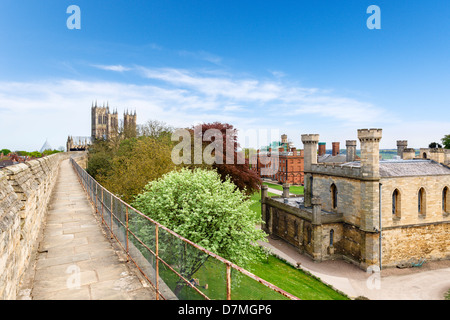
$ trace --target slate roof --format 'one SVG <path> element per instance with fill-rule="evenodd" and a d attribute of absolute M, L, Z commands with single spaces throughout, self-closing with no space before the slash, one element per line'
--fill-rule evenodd
<path fill-rule="evenodd" d="M 326 154 L 324 155 L 319 157 L 318 160 L 319 163 L 345 163 L 346 161 L 346 155 L 344 154 L 339 154 L 335 156 L 333 156 L 330 154 Z"/>
<path fill-rule="evenodd" d="M 380 161 L 380 177 L 421 176 L 444 175 L 450 175 L 450 168 L 446 166 L 432 160 L 388 160 L 384 161 Z"/>
<path fill-rule="evenodd" d="M 449 175 L 450 175 L 450 168 L 444 165 L 439 163 L 432 160 L 380 160 L 380 177 L 394 177 L 417 176 Z M 356 161 L 352 162 L 349 162 L 342 165 L 343 166 L 360 167 L 360 161 Z"/>

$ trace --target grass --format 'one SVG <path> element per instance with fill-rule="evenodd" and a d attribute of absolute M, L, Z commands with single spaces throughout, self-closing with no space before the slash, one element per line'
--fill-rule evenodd
<path fill-rule="evenodd" d="M 303 300 L 349 300 L 349 298 L 323 283 L 319 280 L 312 277 L 301 270 L 297 269 L 283 261 L 273 256 L 269 256 L 267 262 L 256 262 L 249 267 L 249 271 L 284 290 L 294 295 Z"/>
<path fill-rule="evenodd" d="M 269 256 L 267 261 L 260 261 L 252 263 L 247 270 L 259 277 L 273 284 L 287 292 L 303 300 L 349 300 L 349 298 L 300 270 L 295 268 L 281 260 L 273 256 Z M 216 300 L 226 300 L 226 272 L 225 265 L 214 259 L 209 258 L 203 267 L 192 277 L 199 280 L 199 285 L 198 289 L 211 299 Z M 232 269 L 232 283 L 231 298 L 234 300 L 287 300 L 288 298 L 270 289 L 257 281 Z M 160 274 L 164 280 L 173 290 L 176 284 L 176 275 L 162 264 Z M 198 293 L 188 286 L 184 286 L 178 297 L 183 300 L 194 300 L 203 299 Z"/>
<path fill-rule="evenodd" d="M 261 196 L 260 192 L 257 192 L 253 194 L 250 199 L 256 202 L 251 205 L 250 204 L 250 208 L 255 214 L 257 219 L 259 220 L 261 217 L 261 206 L 260 199 L 261 201 Z M 276 196 L 276 194 L 268 192 L 268 196 L 273 197 L 271 196 Z"/>
<path fill-rule="evenodd" d="M 341 294 L 317 279 L 273 256 L 269 256 L 267 261 L 261 261 L 255 262 L 249 266 L 248 270 L 263 279 L 292 294 L 303 300 L 349 300 L 346 296 Z M 261 215 L 260 193 L 259 192 L 252 195 L 251 199 L 258 202 L 250 206 L 250 207 L 260 219 Z M 268 196 L 274 196 L 275 194 L 269 192 Z M 274 184 L 264 183 L 270 185 Z M 279 185 L 273 185 L 279 187 Z M 271 298 L 263 298 L 267 299 Z"/>
<path fill-rule="evenodd" d="M 291 188 L 289 189 L 290 193 L 296 194 L 297 195 L 303 195 L 304 193 L 304 187 L 302 186 L 293 186 L 295 185 L 289 187 Z M 276 189 L 280 191 L 283 191 L 282 185 L 265 182 L 262 183 L 264 184 L 271 188 Z"/>

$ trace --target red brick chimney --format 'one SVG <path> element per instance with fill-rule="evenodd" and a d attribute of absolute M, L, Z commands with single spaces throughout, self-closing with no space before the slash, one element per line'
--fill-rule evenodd
<path fill-rule="evenodd" d="M 297 151 L 295 147 L 294 147 L 290 150 L 292 151 L 294 156 L 297 156 Z"/>
<path fill-rule="evenodd" d="M 340 152 L 340 143 L 338 142 L 333 142 L 332 145 L 332 156 L 335 156 L 339 154 Z"/>
<path fill-rule="evenodd" d="M 325 155 L 326 151 L 326 143 L 324 142 L 319 142 L 318 151 L 318 156 L 321 156 Z"/>

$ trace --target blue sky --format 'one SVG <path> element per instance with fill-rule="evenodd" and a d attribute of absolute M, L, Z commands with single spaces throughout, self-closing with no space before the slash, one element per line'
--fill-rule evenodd
<path fill-rule="evenodd" d="M 173 1 L 21 0 L 2 0 L 0 4 L 0 148 L 35 150 L 40 148 L 46 140 L 55 148 L 65 145 L 67 135 L 90 136 L 90 108 L 92 101 L 107 102 L 121 113 L 128 108 L 137 111 L 139 124 L 151 120 L 159 120 L 175 126 L 184 127 L 203 122 L 221 121 L 231 123 L 243 133 L 267 130 L 286 134 L 301 149 L 300 135 L 304 133 L 319 133 L 323 142 L 339 141 L 345 147 L 345 140 L 356 139 L 356 130 L 360 128 L 383 128 L 382 148 L 395 148 L 397 140 L 409 140 L 409 147 L 424 147 L 450 133 L 450 106 L 450 1 L 363 0 L 319 1 L 231 1 L 205 0 Z M 67 7 L 74 4 L 81 8 L 81 30 L 70 30 L 66 27 Z M 365 24 L 369 16 L 366 12 L 369 5 L 378 5 L 381 10 L 381 30 L 369 30 Z M 250 146 L 264 145 L 264 139 L 250 142 Z"/>

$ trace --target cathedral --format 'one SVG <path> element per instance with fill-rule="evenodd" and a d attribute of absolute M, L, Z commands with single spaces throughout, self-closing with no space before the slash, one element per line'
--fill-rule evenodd
<path fill-rule="evenodd" d="M 91 108 L 91 126 L 92 130 L 91 134 L 92 140 L 97 140 L 101 139 L 108 140 L 118 136 L 119 132 L 119 125 L 118 114 L 117 109 L 111 112 L 110 111 L 108 103 L 102 106 L 98 106 L 96 101 L 95 105 L 93 104 Z M 136 136 L 136 111 L 132 112 L 128 111 L 124 112 L 123 125 L 123 131 L 125 135 L 129 137 Z"/>
<path fill-rule="evenodd" d="M 111 112 L 108 103 L 99 107 L 95 101 L 95 105 L 93 102 L 91 109 L 91 137 L 77 137 L 69 136 L 67 140 L 66 147 L 67 151 L 85 151 L 94 140 L 109 140 L 119 136 L 120 131 L 118 114 L 117 109 Z M 124 112 L 123 121 L 123 128 L 122 133 L 125 138 L 134 137 L 137 135 L 137 126 L 136 122 L 137 118 L 136 111 L 130 113 L 128 110 Z"/>

